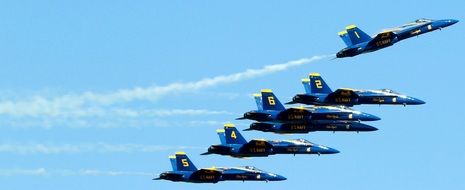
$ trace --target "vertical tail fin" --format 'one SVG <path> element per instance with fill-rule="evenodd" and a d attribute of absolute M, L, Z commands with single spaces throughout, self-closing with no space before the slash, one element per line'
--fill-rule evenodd
<path fill-rule="evenodd" d="M 229 123 L 224 125 L 225 136 L 226 144 L 246 144 L 247 142 L 245 139 L 235 127 L 234 124 Z"/>
<path fill-rule="evenodd" d="M 304 78 L 306 79 L 302 79 L 302 84 L 304 87 L 306 94 L 311 94 L 312 90 L 311 92 L 310 79 L 308 78 Z"/>
<path fill-rule="evenodd" d="M 348 48 L 349 47 L 353 45 L 351 40 L 346 30 L 339 32 L 338 34 L 342 39 Z"/>
<path fill-rule="evenodd" d="M 177 171 L 176 162 L 176 156 L 172 155 L 173 156 L 169 156 L 170 161 L 173 171 Z"/>
<path fill-rule="evenodd" d="M 330 88 L 322 78 L 320 74 L 318 73 L 310 73 L 309 76 L 311 89 L 311 93 L 315 93 L 328 94 L 332 92 L 332 91 Z"/>
<path fill-rule="evenodd" d="M 261 94 L 254 94 L 254 98 L 256 102 L 257 106 L 258 111 L 259 110 L 263 110 L 263 107 L 262 98 Z"/>
<path fill-rule="evenodd" d="M 265 110 L 285 110 L 285 108 L 281 103 L 279 100 L 273 93 L 270 89 L 264 89 L 261 91 L 263 108 Z"/>
<path fill-rule="evenodd" d="M 223 129 L 219 129 L 216 131 L 220 139 L 221 144 L 224 144 L 222 145 L 226 144 L 225 130 Z"/>
<path fill-rule="evenodd" d="M 358 27 L 354 25 L 350 25 L 345 28 L 348 36 L 350 40 L 353 45 L 358 44 L 372 40 L 372 38 L 367 34 L 358 28 Z"/>
<path fill-rule="evenodd" d="M 187 156 L 185 152 L 176 152 L 175 156 L 176 162 L 176 167 L 177 171 L 197 171 L 197 169 L 190 159 Z"/>

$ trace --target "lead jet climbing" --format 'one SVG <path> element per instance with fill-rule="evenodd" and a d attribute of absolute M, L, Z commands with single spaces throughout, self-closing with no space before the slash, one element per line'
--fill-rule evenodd
<path fill-rule="evenodd" d="M 216 183 L 220 181 L 267 181 L 279 181 L 286 180 L 286 178 L 280 175 L 275 174 L 263 171 L 252 166 L 236 167 L 217 167 L 197 169 L 190 159 L 187 157 L 186 153 L 182 152 L 178 152 L 173 156 L 169 156 L 173 171 L 162 172 L 158 177 L 152 180 L 167 180 L 177 182 L 204 183 Z"/>
<path fill-rule="evenodd" d="M 435 20 L 427 19 L 418 19 L 418 20 L 411 22 L 395 28 L 389 29 L 377 34 L 373 38 L 354 25 L 349 25 L 342 31 L 337 34 L 342 38 L 347 47 L 339 51 L 336 55 L 337 58 L 352 57 L 360 54 L 365 53 L 376 51 L 383 48 L 388 47 L 402 40 L 447 27 L 452 25 L 458 22 L 458 20 L 450 19 Z"/>
<path fill-rule="evenodd" d="M 201 154 L 204 155 L 215 154 L 231 156 L 232 157 L 264 157 L 277 154 L 319 154 L 332 154 L 339 153 L 339 151 L 335 149 L 326 146 L 315 144 L 304 139 L 286 140 L 275 140 L 255 139 L 248 142 L 240 133 L 233 124 L 229 123 L 224 125 L 224 129 L 217 130 L 221 143 L 222 144 L 213 145 L 208 148 L 208 152 Z"/>
<path fill-rule="evenodd" d="M 302 79 L 302 83 L 306 92 L 305 94 L 298 94 L 294 96 L 292 101 L 285 104 L 293 104 L 298 103 L 310 105 L 336 105 L 351 106 L 364 104 L 395 105 L 418 105 L 426 103 L 419 99 L 401 94 L 388 89 L 374 90 L 359 90 L 347 88 L 341 88 L 334 91 L 328 86 L 319 73 L 311 73 L 308 79 Z"/>

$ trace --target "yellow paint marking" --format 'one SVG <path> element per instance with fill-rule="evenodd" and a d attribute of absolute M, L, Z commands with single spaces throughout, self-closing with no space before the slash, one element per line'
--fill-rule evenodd
<path fill-rule="evenodd" d="M 359 34 L 355 31 L 354 32 L 358 39 L 359 38 L 360 38 Z"/>
<path fill-rule="evenodd" d="M 270 89 L 262 89 L 261 92 L 266 92 L 271 93 L 273 91 Z"/>
<path fill-rule="evenodd" d="M 181 161 L 183 166 L 186 167 L 190 166 L 189 165 L 188 161 L 186 160 L 188 159 L 182 159 Z"/>
<path fill-rule="evenodd" d="M 275 101 L 273 96 L 269 96 L 268 99 L 268 103 L 271 105 L 275 105 Z"/>

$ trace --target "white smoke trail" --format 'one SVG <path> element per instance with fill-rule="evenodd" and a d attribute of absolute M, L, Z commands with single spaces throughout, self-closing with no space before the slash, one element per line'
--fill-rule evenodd
<path fill-rule="evenodd" d="M 20 169 L 14 168 L 16 169 L 0 169 L 0 176 L 6 177 L 23 176 L 153 176 L 153 174 L 149 172 L 129 171 L 110 170 L 88 169 L 71 170 L 65 169 L 47 169 L 43 168 L 27 169 Z"/>
<path fill-rule="evenodd" d="M 287 70 L 291 68 L 307 64 L 331 56 L 329 55 L 316 56 L 295 60 L 280 64 L 267 65 L 259 69 L 248 69 L 244 71 L 227 75 L 221 75 L 196 81 L 184 83 L 172 83 L 165 86 L 158 86 L 142 88 L 143 87 L 137 87 L 130 89 L 123 89 L 110 93 L 104 93 L 86 92 L 80 95 L 64 95 L 52 98 L 48 98 L 40 96 L 33 97 L 27 100 L 8 100 L 0 101 L 0 115 L 38 117 L 42 116 L 53 117 L 78 117 L 90 115 L 98 115 L 107 111 L 105 108 L 102 112 L 103 107 L 127 102 L 140 100 L 153 101 L 165 95 L 182 92 L 192 91 L 227 83 L 231 83 L 264 75 Z"/>
<path fill-rule="evenodd" d="M 151 145 L 137 144 L 119 144 L 97 143 L 71 144 L 58 144 L 30 143 L 26 144 L 6 143 L 2 143 L 0 146 L 0 153 L 30 154 L 60 154 L 67 153 L 65 154 L 78 153 L 126 153 L 143 152 L 147 153 L 163 151 L 171 150 L 176 151 L 176 150 L 199 149 L 203 149 L 206 147 L 182 146 Z"/>

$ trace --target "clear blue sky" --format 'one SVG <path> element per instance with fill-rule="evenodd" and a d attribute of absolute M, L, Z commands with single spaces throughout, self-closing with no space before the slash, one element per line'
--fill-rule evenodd
<path fill-rule="evenodd" d="M 200 1 L 75 1 L 1 1 L 0 8 L 0 189 L 238 189 L 274 189 L 295 188 L 330 189 L 465 189 L 465 141 L 463 63 L 465 37 L 463 1 L 392 1 L 386 2 L 348 1 L 246 1 L 224 2 Z M 267 158 L 239 159 L 216 156 L 199 156 L 210 144 L 219 143 L 215 130 L 230 120 L 243 130 L 250 122 L 233 120 L 244 112 L 256 108 L 251 95 L 263 88 L 271 88 L 282 101 L 288 101 L 294 94 L 304 92 L 299 80 L 312 72 L 320 72 L 332 88 L 345 87 L 364 89 L 390 88 L 426 101 L 425 105 L 408 107 L 396 106 L 360 106 L 355 108 L 379 116 L 382 120 L 370 123 L 381 130 L 370 133 L 313 133 L 305 135 L 277 135 L 258 132 L 243 132 L 246 138 L 290 139 L 303 138 L 338 149 L 342 153 L 326 156 L 275 156 Z M 423 17 L 433 19 L 452 18 L 462 21 L 454 26 L 404 41 L 384 50 L 351 58 L 334 60 L 324 59 L 278 72 L 232 81 L 192 83 L 203 79 L 243 72 L 247 70 L 314 56 L 333 54 L 345 46 L 336 34 L 348 24 L 356 24 L 369 35 Z M 271 183 L 257 182 L 227 182 L 216 184 L 188 184 L 150 180 L 157 174 L 171 169 L 167 156 L 179 150 L 185 150 L 198 167 L 250 165 L 286 176 L 288 181 Z"/>

